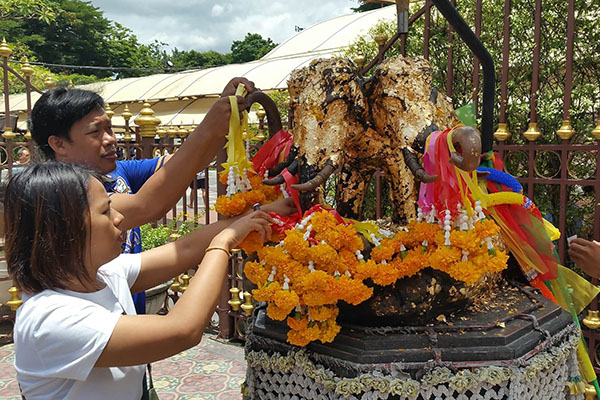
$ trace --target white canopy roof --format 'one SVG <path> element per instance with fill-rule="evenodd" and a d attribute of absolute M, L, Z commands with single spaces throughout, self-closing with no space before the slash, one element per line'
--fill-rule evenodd
<path fill-rule="evenodd" d="M 252 81 L 262 90 L 267 91 L 286 88 L 289 75 L 293 70 L 309 64 L 312 59 L 334 56 L 354 41 L 358 35 L 366 34 L 369 28 L 382 19 L 395 19 L 396 8 L 392 6 L 362 13 L 358 13 L 337 17 L 314 25 L 301 31 L 279 45 L 259 60 L 241 64 L 233 64 L 199 70 L 190 70 L 172 74 L 158 74 L 144 77 L 130 78 L 79 86 L 99 93 L 115 112 L 113 123 L 121 126 L 124 122 L 120 115 L 125 103 L 129 103 L 129 108 L 134 115 L 133 120 L 142 107 L 143 102 L 150 102 L 156 115 L 164 125 L 169 123 L 190 125 L 201 120 L 225 85 L 233 77 L 244 77 Z M 24 128 L 26 105 L 26 94 L 10 95 L 10 111 L 20 111 L 19 127 Z M 32 105 L 39 98 L 40 94 L 32 93 Z M 4 108 L 3 101 L 0 101 L 0 110 Z"/>

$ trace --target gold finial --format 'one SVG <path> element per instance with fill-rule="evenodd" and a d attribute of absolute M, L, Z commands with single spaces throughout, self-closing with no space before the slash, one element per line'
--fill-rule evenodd
<path fill-rule="evenodd" d="M 187 289 L 189 285 L 189 282 L 191 278 L 189 275 L 185 274 L 184 273 L 181 277 L 182 283 L 179 289 L 179 291 L 183 294 Z"/>
<path fill-rule="evenodd" d="M 178 129 L 171 124 L 167 130 L 166 131 L 167 135 L 171 138 L 173 138 L 177 135 L 178 131 Z"/>
<path fill-rule="evenodd" d="M 131 118 L 133 115 L 130 111 L 130 110 L 127 104 L 126 103 L 123 111 L 121 114 L 122 118 L 126 121 L 128 122 Z"/>
<path fill-rule="evenodd" d="M 12 54 L 12 50 L 8 45 L 4 37 L 3 37 L 2 41 L 0 44 L 0 56 L 7 58 Z"/>
<path fill-rule="evenodd" d="M 386 43 L 388 39 L 388 35 L 384 33 L 379 33 L 381 34 L 378 34 L 373 37 L 378 46 L 382 46 Z"/>
<path fill-rule="evenodd" d="M 600 119 L 599 119 L 596 126 L 591 132 L 592 137 L 596 138 L 594 139 L 600 140 Z"/>
<path fill-rule="evenodd" d="M 587 315 L 583 320 L 584 325 L 590 329 L 595 330 L 599 328 L 600 328 L 600 320 L 598 311 L 595 311 L 589 310 Z"/>
<path fill-rule="evenodd" d="M 183 122 L 181 122 L 179 127 L 177 131 L 178 136 L 181 138 L 183 138 L 187 136 L 188 132 L 188 130 L 183 126 Z"/>
<path fill-rule="evenodd" d="M 165 128 L 162 125 L 158 127 L 156 131 L 156 134 L 161 138 L 165 137 L 167 134 L 167 132 Z"/>
<path fill-rule="evenodd" d="M 12 311 L 16 311 L 21 305 L 23 303 L 21 299 L 20 300 L 20 295 L 19 291 L 16 287 L 12 286 L 12 287 L 8 289 L 8 291 L 11 295 L 11 299 L 5 304 L 8 305 Z"/>
<path fill-rule="evenodd" d="M 105 113 L 109 119 L 112 119 L 114 112 L 111 107 L 110 104 L 106 103 L 105 106 Z"/>
<path fill-rule="evenodd" d="M 75 86 L 70 78 L 68 85 L 67 84 L 67 88 L 71 89 L 75 88 Z"/>
<path fill-rule="evenodd" d="M 262 106 L 261 106 L 257 109 L 256 114 L 257 118 L 262 122 L 264 119 L 266 115 L 266 112 Z"/>
<path fill-rule="evenodd" d="M 57 85 L 57 84 L 52 75 L 48 75 L 43 82 L 45 86 L 48 90 L 55 88 Z"/>
<path fill-rule="evenodd" d="M 245 302 L 241 306 L 242 309 L 247 316 L 251 316 L 253 311 L 254 307 L 252 303 L 252 296 L 249 292 L 245 291 L 243 294 Z"/>
<path fill-rule="evenodd" d="M 179 277 L 177 276 L 173 278 L 173 282 L 170 287 L 170 291 L 171 290 L 175 293 L 179 292 L 180 288 L 180 286 Z"/>
<path fill-rule="evenodd" d="M 524 132 L 523 135 L 526 139 L 530 141 L 534 141 L 538 139 L 541 135 L 541 133 L 538 128 L 538 124 L 530 122 L 527 131 Z"/>
<path fill-rule="evenodd" d="M 27 57 L 24 57 L 24 63 L 21 67 L 21 71 L 25 76 L 30 77 L 34 72 L 34 68 L 29 64 L 28 59 Z"/>
<path fill-rule="evenodd" d="M 31 134 L 29 129 L 28 128 L 25 134 L 24 133 L 24 138 L 27 140 L 31 140 L 32 138 Z"/>
<path fill-rule="evenodd" d="M 355 57 L 354 57 L 353 61 L 358 68 L 361 69 L 363 66 L 366 60 L 366 58 L 361 54 L 360 54 Z"/>
<path fill-rule="evenodd" d="M 124 133 L 123 139 L 125 142 L 129 142 L 133 140 L 133 138 L 130 133 L 129 129 L 126 129 Z"/>
<path fill-rule="evenodd" d="M 494 137 L 499 141 L 505 141 L 512 136 L 508 129 L 508 124 L 506 123 L 499 123 L 498 126 L 497 130 L 494 134 Z"/>
<path fill-rule="evenodd" d="M 567 119 L 562 121 L 562 125 L 561 126 L 556 133 L 561 139 L 566 140 L 570 139 L 575 133 L 570 122 L 571 121 Z"/>
<path fill-rule="evenodd" d="M 154 116 L 154 112 L 151 107 L 149 103 L 144 103 L 141 111 L 139 117 L 135 118 L 134 123 L 139 126 L 140 130 L 140 136 L 154 138 L 156 134 L 156 127 L 161 123 L 160 119 Z"/>
<path fill-rule="evenodd" d="M 254 139 L 262 142 L 263 141 L 267 138 L 266 137 L 264 134 L 263 129 L 259 129 L 257 134 L 254 138 Z"/>
<path fill-rule="evenodd" d="M 12 140 L 16 136 L 11 127 L 10 126 L 6 126 L 4 129 L 4 133 L 1 135 L 4 139 L 8 140 Z"/>
<path fill-rule="evenodd" d="M 241 303 L 240 296 L 239 298 L 240 289 L 236 287 L 234 287 L 229 289 L 230 295 L 231 293 L 231 298 L 232 299 L 228 300 L 228 303 L 231 307 L 233 311 L 239 311 Z"/>
<path fill-rule="evenodd" d="M 595 388 L 593 385 L 587 385 L 586 383 L 585 388 L 585 400 L 593 400 L 597 398 L 597 396 Z"/>

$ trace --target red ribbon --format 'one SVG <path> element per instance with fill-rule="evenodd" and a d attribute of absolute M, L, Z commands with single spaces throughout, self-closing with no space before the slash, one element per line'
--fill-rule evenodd
<path fill-rule="evenodd" d="M 252 159 L 253 168 L 259 175 L 263 176 L 266 170 L 275 166 L 286 158 L 290 150 L 293 140 L 292 135 L 288 132 L 282 129 L 274 135 L 262 145 Z"/>
<path fill-rule="evenodd" d="M 281 173 L 281 175 L 284 179 L 286 184 L 286 188 L 293 199 L 297 208 L 299 214 L 303 213 L 302 212 L 299 197 L 299 192 L 291 187 L 298 182 L 298 177 L 293 175 L 285 168 Z"/>

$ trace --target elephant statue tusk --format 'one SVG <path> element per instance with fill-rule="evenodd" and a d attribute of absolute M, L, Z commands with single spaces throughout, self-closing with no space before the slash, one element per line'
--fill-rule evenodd
<path fill-rule="evenodd" d="M 291 187 L 296 190 L 301 191 L 306 191 L 313 190 L 324 183 L 325 183 L 329 176 L 332 175 L 336 168 L 333 164 L 333 162 L 329 159 L 319 173 L 313 178 L 305 183 L 292 185 Z"/>
<path fill-rule="evenodd" d="M 402 153 L 406 164 L 409 168 L 415 177 L 420 181 L 427 183 L 431 183 L 437 180 L 438 176 L 436 175 L 431 175 L 427 173 L 419 162 L 418 157 L 415 151 L 409 147 L 406 146 L 402 148 Z"/>
<path fill-rule="evenodd" d="M 456 128 L 452 133 L 452 142 L 456 150 L 457 151 L 452 152 L 449 161 L 457 167 L 465 171 L 470 172 L 474 171 L 479 166 L 481 157 L 481 135 L 475 128 L 467 126 Z"/>
<path fill-rule="evenodd" d="M 294 145 L 290 150 L 286 159 L 277 165 L 273 167 L 268 170 L 269 176 L 270 176 L 274 177 L 278 175 L 294 161 L 298 153 L 298 150 Z"/>
<path fill-rule="evenodd" d="M 283 170 L 286 166 L 284 166 L 278 175 L 271 179 L 265 179 L 262 181 L 264 185 L 274 186 L 283 184 L 285 181 L 284 177 L 280 174 Z M 297 160 L 293 160 L 287 167 L 288 171 L 291 175 L 295 175 L 298 171 L 298 167 L 299 165 Z M 281 165 L 284 163 L 280 164 Z"/>

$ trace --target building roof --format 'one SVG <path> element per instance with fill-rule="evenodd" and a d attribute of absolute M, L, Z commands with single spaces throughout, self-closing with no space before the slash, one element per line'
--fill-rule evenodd
<path fill-rule="evenodd" d="M 341 16 L 318 23 L 299 32 L 273 49 L 261 59 L 242 64 L 233 64 L 197 70 L 191 70 L 170 74 L 159 74 L 77 86 L 98 92 L 112 107 L 115 112 L 113 123 L 119 125 L 124 123 L 120 117 L 119 104 L 130 103 L 130 110 L 134 115 L 133 119 L 142 107 L 140 103 L 148 101 L 163 124 L 189 124 L 200 121 L 216 97 L 232 77 L 244 77 L 252 81 L 262 90 L 267 91 L 286 88 L 289 75 L 293 70 L 309 64 L 312 59 L 334 56 L 338 54 L 359 36 L 367 33 L 368 29 L 382 19 L 395 19 L 395 7 L 391 6 L 367 12 Z M 10 95 L 10 111 L 20 111 L 22 115 L 26 108 L 26 94 Z M 32 104 L 39 98 L 40 94 L 32 93 Z M 0 109 L 4 108 L 3 101 L 0 100 Z M 21 116 L 19 126 L 24 126 Z"/>

